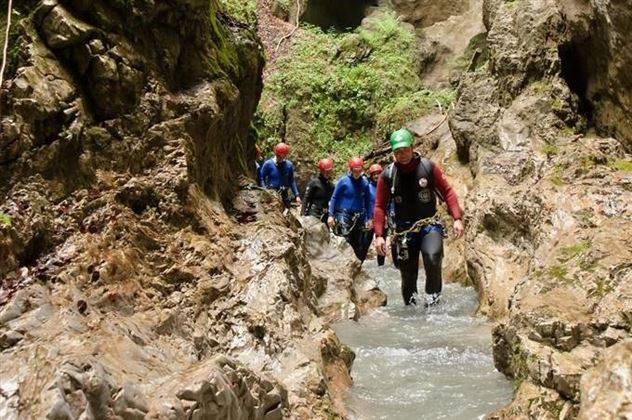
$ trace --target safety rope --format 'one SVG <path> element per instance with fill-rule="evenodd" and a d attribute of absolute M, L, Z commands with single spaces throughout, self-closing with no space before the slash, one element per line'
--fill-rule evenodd
<path fill-rule="evenodd" d="M 4 79 L 3 79 L 7 58 L 8 43 L 9 39 L 10 31 L 11 20 L 12 10 L 12 0 L 8 0 L 7 25 L 6 23 L 5 37 L 3 49 L 2 64 L 0 68 L 0 89 L 1 89 Z M 1 104 L 0 106 L 0 116 L 1 114 Z"/>
<path fill-rule="evenodd" d="M 426 225 L 437 224 L 441 224 L 441 220 L 437 215 L 433 215 L 433 216 L 426 218 L 421 219 L 416 222 L 408 229 L 398 232 L 394 232 L 393 237 L 396 238 L 401 237 L 409 233 L 414 232 L 418 232 Z"/>

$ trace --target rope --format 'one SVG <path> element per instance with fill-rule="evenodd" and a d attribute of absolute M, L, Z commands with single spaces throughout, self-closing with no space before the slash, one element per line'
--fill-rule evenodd
<path fill-rule="evenodd" d="M 5 37 L 3 49 L 2 64 L 0 68 L 0 89 L 1 89 L 3 82 L 4 73 L 7 59 L 7 55 L 8 45 L 10 30 L 12 10 L 12 0 L 8 0 L 7 25 L 6 23 Z M 1 103 L 0 105 L 0 114 L 1 112 Z"/>
<path fill-rule="evenodd" d="M 424 225 L 437 224 L 441 224 L 440 218 L 436 215 L 430 217 L 419 220 L 412 225 L 409 229 L 402 231 L 398 232 L 394 232 L 393 237 L 396 238 L 401 237 L 409 233 L 413 232 L 417 232 L 422 229 Z"/>

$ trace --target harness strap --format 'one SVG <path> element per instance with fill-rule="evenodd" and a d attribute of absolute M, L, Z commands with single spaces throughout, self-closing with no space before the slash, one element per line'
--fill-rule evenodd
<path fill-rule="evenodd" d="M 409 233 L 417 233 L 421 231 L 425 225 L 430 225 L 437 224 L 442 225 L 440 218 L 436 214 L 430 217 L 421 219 L 416 222 L 409 228 L 405 230 L 398 232 L 394 232 L 393 237 L 398 238 L 406 235 Z"/>

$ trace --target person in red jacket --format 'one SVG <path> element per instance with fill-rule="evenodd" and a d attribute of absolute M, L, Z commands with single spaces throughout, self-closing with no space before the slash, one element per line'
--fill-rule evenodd
<path fill-rule="evenodd" d="M 389 208 L 389 204 L 393 199 L 395 230 L 392 240 L 396 240 L 398 267 L 401 275 L 403 300 L 406 305 L 417 304 L 417 284 L 419 265 L 419 255 L 421 252 L 426 276 L 425 289 L 426 294 L 425 305 L 430 306 L 439 303 L 442 287 L 443 227 L 436 217 L 437 207 L 437 194 L 447 203 L 448 211 L 454 220 L 453 234 L 456 238 L 461 237 L 464 231 L 461 211 L 456 194 L 445 178 L 439 166 L 435 163 L 422 157 L 412 150 L 413 136 L 407 129 L 401 129 L 392 133 L 390 140 L 391 147 L 394 157 L 394 163 L 384 170 L 378 180 L 374 213 L 375 248 L 378 255 L 385 255 L 384 220 Z"/>

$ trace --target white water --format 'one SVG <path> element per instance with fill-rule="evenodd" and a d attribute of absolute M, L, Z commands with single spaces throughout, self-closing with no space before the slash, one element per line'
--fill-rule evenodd
<path fill-rule="evenodd" d="M 428 310 L 418 307 L 405 307 L 401 298 L 399 272 L 389 266 L 379 267 L 373 261 L 364 263 L 364 270 L 377 281 L 379 286 L 388 296 L 388 305 L 363 318 L 359 322 L 347 321 L 337 324 L 335 329 L 341 340 L 357 353 L 351 374 L 355 381 L 347 400 L 353 419 L 477 419 L 511 401 L 513 386 L 494 368 L 491 350 L 491 325 L 480 319 L 472 316 L 477 307 L 477 296 L 473 289 L 454 284 L 444 285 L 441 304 Z M 423 278 L 418 285 L 419 290 L 423 290 Z"/>

